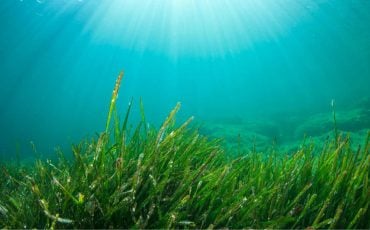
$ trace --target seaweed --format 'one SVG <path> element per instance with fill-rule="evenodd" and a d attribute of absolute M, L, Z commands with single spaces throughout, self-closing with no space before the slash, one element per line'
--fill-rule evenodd
<path fill-rule="evenodd" d="M 131 99 L 122 123 L 120 122 L 115 106 L 123 71 L 116 82 L 109 108 L 105 131 L 96 138 L 82 141 L 72 147 L 73 159 L 66 158 L 63 153 L 58 152 L 58 159 L 54 161 L 37 159 L 34 165 L 9 164 L 1 166 L 0 177 L 0 228 L 221 228 L 370 228 L 370 218 L 369 204 L 370 200 L 369 169 L 370 162 L 369 145 L 370 132 L 368 132 L 363 146 L 354 151 L 350 146 L 350 136 L 340 136 L 335 129 L 336 136 L 323 146 L 314 146 L 314 143 L 302 145 L 295 154 L 285 155 L 274 151 L 260 153 L 256 151 L 243 153 L 233 158 L 227 157 L 219 139 L 210 140 L 205 136 L 201 135 L 196 128 L 190 127 L 192 117 L 178 127 L 175 122 L 176 115 L 181 106 L 180 102 L 175 106 L 158 130 L 147 125 L 142 102 L 140 100 L 140 111 L 141 121 L 135 128 L 128 124 L 132 103 Z"/>

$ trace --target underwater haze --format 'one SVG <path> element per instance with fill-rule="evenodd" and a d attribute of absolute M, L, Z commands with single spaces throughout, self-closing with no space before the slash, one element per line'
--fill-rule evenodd
<path fill-rule="evenodd" d="M 69 151 L 70 145 L 103 130 L 114 83 L 119 72 L 123 69 L 125 73 L 118 102 L 121 114 L 132 97 L 134 102 L 134 113 L 139 113 L 139 102 L 142 97 L 147 119 L 154 125 L 159 125 L 179 100 L 182 104 L 179 120 L 194 115 L 200 127 L 200 131 L 210 136 L 224 138 L 230 146 L 241 141 L 248 143 L 252 137 L 271 143 L 286 144 L 301 141 L 305 135 L 323 138 L 333 130 L 331 102 L 335 102 L 338 130 L 363 136 L 370 128 L 370 1 L 364 0 L 345 1 L 315 0 L 73 0 L 0 0 L 0 156 L 7 160 L 18 154 L 25 158 L 32 155 L 31 142 L 42 155 L 52 155 L 56 146 Z"/>

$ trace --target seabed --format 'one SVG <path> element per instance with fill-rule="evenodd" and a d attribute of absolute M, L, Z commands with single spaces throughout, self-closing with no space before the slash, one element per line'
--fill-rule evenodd
<path fill-rule="evenodd" d="M 116 109 L 116 101 L 123 73 L 118 78 L 114 89 L 106 123 L 106 130 L 96 138 L 84 141 L 72 147 L 74 157 L 70 159 L 59 151 L 56 161 L 37 159 L 34 165 L 5 164 L 1 166 L 0 179 L 0 228 L 222 228 L 308 228 L 312 229 L 325 228 L 335 229 L 342 228 L 370 229 L 369 143 L 370 131 L 363 136 L 363 144 L 357 148 L 351 145 L 351 138 L 334 129 L 332 137 L 323 143 L 307 142 L 297 147 L 294 154 L 279 153 L 275 148 L 265 152 L 249 151 L 231 158 L 219 139 L 214 139 L 200 134 L 197 129 L 189 125 L 193 118 L 180 125 L 175 125 L 175 117 L 181 105 L 176 105 L 158 130 L 148 125 L 141 102 L 141 122 L 134 127 L 128 123 L 132 103 L 128 106 L 126 114 L 121 122 Z"/>

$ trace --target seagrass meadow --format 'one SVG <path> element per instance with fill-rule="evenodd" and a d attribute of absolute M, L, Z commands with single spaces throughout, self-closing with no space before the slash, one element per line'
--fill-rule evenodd
<path fill-rule="evenodd" d="M 351 137 L 333 130 L 334 135 L 321 145 L 305 140 L 292 155 L 279 153 L 273 148 L 268 152 L 249 151 L 233 157 L 227 154 L 218 139 L 211 139 L 199 133 L 197 127 L 191 126 L 192 116 L 182 124 L 175 124 L 175 118 L 180 108 L 180 102 L 175 106 L 158 130 L 147 124 L 143 103 L 139 104 L 141 121 L 135 127 L 127 122 L 131 112 L 132 100 L 121 120 L 117 113 L 116 106 L 118 92 L 123 73 L 117 79 L 113 92 L 106 123 L 106 129 L 95 138 L 83 141 L 72 146 L 73 158 L 67 157 L 58 150 L 56 160 L 37 159 L 34 164 L 5 164 L 1 166 L 0 189 L 0 228 L 7 228 L 199 228 L 293 228 L 366 229 L 370 228 L 370 213 L 369 209 L 370 195 L 369 177 L 370 157 L 370 132 L 365 135 L 361 146 L 351 146 Z"/>
<path fill-rule="evenodd" d="M 345 229 L 370 229 L 370 182 L 370 0 L 78 0 L 0 0 L 0 229 Z"/>

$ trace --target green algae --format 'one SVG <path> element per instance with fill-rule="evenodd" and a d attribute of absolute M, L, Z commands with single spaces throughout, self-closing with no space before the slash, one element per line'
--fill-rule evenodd
<path fill-rule="evenodd" d="M 209 139 L 199 133 L 197 129 L 189 127 L 192 117 L 178 127 L 175 122 L 176 115 L 182 105 L 177 104 L 158 130 L 147 125 L 142 102 L 140 104 L 142 121 L 134 128 L 128 124 L 132 103 L 128 107 L 123 122 L 120 122 L 115 107 L 117 94 L 113 93 L 105 132 L 91 140 L 85 140 L 72 147 L 73 159 L 68 159 L 60 152 L 56 161 L 37 159 L 34 165 L 2 165 L 0 175 L 0 227 L 5 228 L 225 228 L 370 228 L 369 215 L 370 190 L 369 181 L 369 170 L 370 162 L 369 145 L 370 131 L 364 135 L 365 141 L 361 148 L 354 150 L 351 146 L 350 137 L 338 135 L 337 139 L 329 139 L 319 146 L 312 142 L 300 145 L 294 154 L 285 155 L 272 148 L 266 152 L 250 151 L 230 159 L 218 139 Z M 320 149 L 320 154 L 316 153 L 315 149 Z"/>

